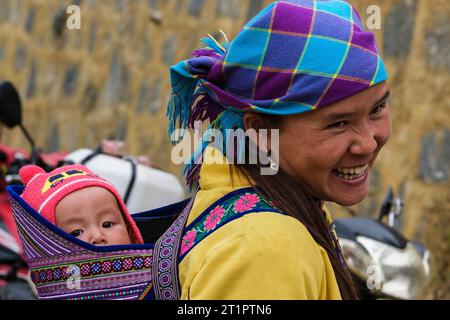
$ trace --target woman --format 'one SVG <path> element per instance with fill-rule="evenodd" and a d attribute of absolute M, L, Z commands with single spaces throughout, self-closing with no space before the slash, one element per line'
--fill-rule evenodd
<path fill-rule="evenodd" d="M 178 143 L 183 135 L 174 135 L 175 129 L 193 128 L 195 120 L 209 120 L 209 127 L 224 134 L 222 153 L 213 149 L 222 145 L 205 134 L 203 141 L 185 169 L 187 183 L 196 193 L 183 236 L 179 260 L 179 274 L 182 299 L 358 299 L 358 294 L 353 285 L 338 245 L 331 218 L 322 205 L 325 200 L 347 206 L 358 203 L 367 195 L 369 176 L 378 153 L 390 136 L 387 76 L 372 33 L 365 32 L 358 14 L 346 1 L 295 0 L 274 2 L 249 21 L 233 41 L 220 44 L 211 38 L 205 40 L 207 47 L 193 52 L 194 58 L 181 62 L 171 68 L 172 95 L 167 112 L 170 121 L 169 132 L 173 143 Z M 279 129 L 279 148 L 266 147 L 278 144 L 264 143 L 261 139 L 230 141 L 236 139 L 228 134 L 227 129 Z M 237 162 L 233 159 L 245 159 L 254 144 L 270 153 L 271 165 L 278 173 L 271 175 L 261 175 L 262 161 L 255 164 Z"/>

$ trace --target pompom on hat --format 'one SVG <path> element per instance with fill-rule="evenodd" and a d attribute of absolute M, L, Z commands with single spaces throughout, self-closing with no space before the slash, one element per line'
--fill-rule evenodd
<path fill-rule="evenodd" d="M 132 243 L 138 244 L 142 244 L 143 240 L 139 230 L 131 216 L 118 192 L 112 184 L 96 175 L 84 166 L 80 165 L 69 165 L 58 168 L 48 173 L 38 166 L 32 165 L 27 165 L 20 169 L 19 173 L 21 180 L 25 187 L 25 189 L 21 196 L 27 203 L 46 219 L 55 225 L 55 209 L 58 203 L 66 196 L 74 191 L 89 187 L 100 187 L 106 189 L 114 195 L 121 210 L 125 222 L 128 227 Z"/>

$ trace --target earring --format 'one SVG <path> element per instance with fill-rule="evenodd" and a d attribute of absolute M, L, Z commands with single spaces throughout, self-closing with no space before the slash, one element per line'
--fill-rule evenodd
<path fill-rule="evenodd" d="M 279 167 L 278 163 L 277 162 L 273 160 L 271 153 L 271 150 L 269 150 L 269 154 L 268 157 L 270 161 L 270 166 L 271 170 L 276 171 L 278 171 Z"/>

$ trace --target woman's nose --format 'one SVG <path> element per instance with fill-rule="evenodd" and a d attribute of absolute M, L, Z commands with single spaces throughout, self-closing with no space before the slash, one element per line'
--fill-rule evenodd
<path fill-rule="evenodd" d="M 375 152 L 377 148 L 378 144 L 374 134 L 370 128 L 371 127 L 363 127 L 359 128 L 352 128 L 355 132 L 355 140 L 350 148 L 350 153 L 357 155 L 369 155 Z"/>

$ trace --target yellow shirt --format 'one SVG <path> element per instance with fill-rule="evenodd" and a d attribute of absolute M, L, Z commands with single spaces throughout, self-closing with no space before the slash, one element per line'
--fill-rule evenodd
<path fill-rule="evenodd" d="M 179 265 L 179 273 L 182 299 L 342 299 L 328 255 L 322 247 L 318 245 L 302 223 L 289 216 L 271 212 L 255 212 L 243 216 L 224 225 L 195 246 L 185 257 Z M 215 152 L 215 156 L 222 164 L 203 163 L 201 170 L 199 183 L 201 188 L 197 194 L 187 222 L 189 224 L 214 202 L 228 193 L 237 189 L 250 186 L 249 181 L 235 170 L 230 171 L 232 166 L 226 163 L 226 158 L 219 152 Z M 205 163 L 212 159 L 211 147 L 207 147 Z"/>

